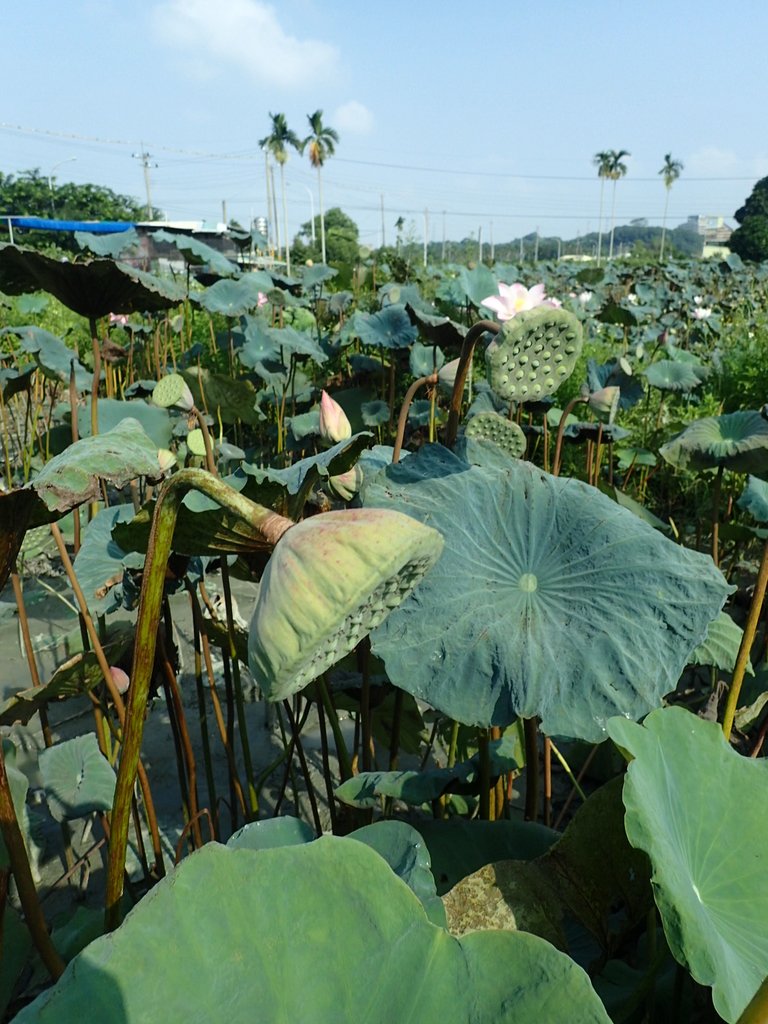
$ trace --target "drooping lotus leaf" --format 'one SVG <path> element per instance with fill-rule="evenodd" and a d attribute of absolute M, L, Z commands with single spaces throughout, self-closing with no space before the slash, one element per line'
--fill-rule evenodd
<path fill-rule="evenodd" d="M 554 393 L 573 371 L 582 348 L 582 328 L 577 318 L 567 310 L 545 307 L 539 307 L 519 313 L 503 324 L 495 339 L 486 350 L 486 362 L 489 384 L 502 399 L 522 402 L 540 399 Z"/>
<path fill-rule="evenodd" d="M 151 233 L 151 237 L 157 242 L 167 243 L 174 246 L 183 255 L 186 263 L 198 266 L 206 264 L 212 272 L 223 277 L 228 277 L 240 274 L 239 267 L 226 258 L 222 253 L 196 238 L 181 234 L 160 229 Z"/>
<path fill-rule="evenodd" d="M 259 303 L 259 297 L 273 288 L 272 278 L 265 271 L 252 271 L 238 278 L 221 280 L 210 286 L 202 294 L 194 294 L 190 297 L 210 313 L 219 313 L 231 318 L 238 317 L 256 308 Z"/>
<path fill-rule="evenodd" d="M 118 609 L 122 603 L 122 580 L 124 567 L 140 569 L 144 561 L 141 556 L 124 552 L 112 538 L 112 531 L 117 523 L 128 523 L 135 517 L 135 510 L 133 504 L 121 504 L 101 509 L 85 528 L 80 549 L 74 560 L 73 569 L 93 615 L 106 615 Z"/>
<path fill-rule="evenodd" d="M 111 1020 L 117 1005 L 124 1024 L 154 1019 L 159 1005 L 166 1020 L 225 1019 L 231 1024 L 253 1022 L 255 1011 L 263 1021 L 294 1020 L 307 1024 L 360 1020 L 370 1024 L 439 1021 L 446 1024 L 537 1024 L 551 1020 L 567 1020 L 573 1024 L 608 1024 L 609 1019 L 583 970 L 538 937 L 519 933 L 479 933 L 456 939 L 428 921 L 421 903 L 375 851 L 349 838 L 325 837 L 309 844 L 255 852 L 207 844 L 149 892 L 117 931 L 92 943 L 71 963 L 58 983 L 18 1014 L 18 1024 L 84 1019 Z M 157 957 L 172 934 L 175 956 Z"/>
<path fill-rule="evenodd" d="M 662 360 L 648 366 L 643 372 L 649 384 L 661 390 L 680 392 L 689 392 L 699 386 L 706 377 L 706 371 L 704 367 L 697 367 L 688 363 L 669 360 Z"/>
<path fill-rule="evenodd" d="M 76 390 L 80 393 L 90 392 L 92 387 L 92 376 L 79 361 L 76 351 L 72 350 L 60 339 L 44 329 L 35 326 L 13 327 L 0 332 L 0 336 L 6 333 L 18 337 L 21 349 L 33 356 L 36 362 L 48 377 L 59 381 L 68 386 L 72 367 L 74 366 Z"/>
<path fill-rule="evenodd" d="M 260 323 L 256 318 L 251 318 L 245 332 L 246 342 L 237 354 L 244 365 L 258 370 L 260 365 L 270 365 L 271 360 L 288 367 L 290 355 L 309 356 L 317 365 L 322 365 L 328 358 L 315 339 L 308 331 L 299 331 L 291 327 L 273 328 Z"/>
<path fill-rule="evenodd" d="M 594 392 L 606 387 L 618 386 L 620 390 L 619 409 L 629 409 L 642 399 L 645 393 L 642 385 L 635 373 L 626 373 L 628 367 L 624 366 L 625 360 L 613 358 L 603 364 L 599 364 L 591 357 L 587 362 L 587 378 L 590 392 Z"/>
<path fill-rule="evenodd" d="M 6 368 L 0 368 L 0 385 L 3 401 L 7 403 L 15 394 L 23 393 L 30 388 L 32 377 L 38 367 L 33 363 L 17 369 L 12 367 Z"/>
<path fill-rule="evenodd" d="M 445 364 L 445 356 L 442 350 L 436 345 L 423 345 L 417 342 L 411 348 L 409 356 L 409 368 L 412 375 L 417 378 L 428 376 L 440 369 Z"/>
<path fill-rule="evenodd" d="M 117 399 L 99 398 L 97 403 L 99 433 L 111 432 L 125 422 L 138 422 L 148 438 L 150 438 L 157 449 L 170 447 L 172 435 L 172 420 L 167 410 L 148 403 L 141 399 L 136 399 L 125 401 Z M 81 439 L 89 438 L 91 433 L 90 407 L 80 407 L 78 411 L 78 430 Z"/>
<path fill-rule="evenodd" d="M 699 983 L 712 987 L 715 1009 L 726 1021 L 735 1022 L 768 973 L 768 889 L 765 884 L 768 821 L 764 812 L 768 797 L 768 762 L 743 757 L 729 746 L 718 723 L 704 721 L 679 706 L 654 711 L 642 726 L 615 718 L 607 727 L 612 738 L 635 758 L 628 767 L 623 796 L 626 812 L 625 829 L 631 843 L 651 856 L 654 892 L 670 950 Z"/>
<path fill-rule="evenodd" d="M 116 779 L 114 770 L 99 749 L 95 733 L 88 733 L 57 744 L 42 751 L 39 756 L 39 765 L 49 807 L 54 818 L 59 821 L 81 817 L 94 811 L 108 811 L 112 808 Z"/>
<path fill-rule="evenodd" d="M 723 671 L 733 671 L 743 635 L 742 629 L 726 612 L 722 611 L 709 625 L 705 640 L 692 652 L 689 663 L 697 665 L 711 665 Z M 754 669 L 749 661 L 745 671 L 754 676 Z"/>
<path fill-rule="evenodd" d="M 528 463 L 510 460 L 505 467 L 470 466 L 439 445 L 427 445 L 400 464 L 388 468 L 364 488 L 363 506 L 397 509 L 439 529 L 447 542 L 443 556 L 418 590 L 372 636 L 373 651 L 384 660 L 392 682 L 466 725 L 507 725 L 516 717 L 541 717 L 544 732 L 598 741 L 604 738 L 605 722 L 615 713 L 639 719 L 674 688 L 692 650 L 704 639 L 708 625 L 722 607 L 730 588 L 709 557 L 672 543 L 631 513 L 580 481 L 551 477 Z"/>
<path fill-rule="evenodd" d="M 489 441 L 501 449 L 512 458 L 521 458 L 525 451 L 527 442 L 525 435 L 517 423 L 494 412 L 478 413 L 467 421 L 464 432 L 466 437 Z"/>
<path fill-rule="evenodd" d="M 277 544 L 263 575 L 249 633 L 249 664 L 252 676 L 269 700 L 280 700 L 298 691 L 351 650 L 413 590 L 440 555 L 443 545 L 440 533 L 400 514 L 377 510 L 348 510 L 315 516 L 288 530 Z"/>
<path fill-rule="evenodd" d="M 768 522 L 768 482 L 753 476 L 749 476 L 746 487 L 737 501 L 738 506 L 750 514 L 757 522 L 764 523 Z"/>
<path fill-rule="evenodd" d="M 184 300 L 184 291 L 171 282 L 140 271 L 126 264 L 117 263 L 110 259 L 73 263 L 52 258 L 31 250 L 23 250 L 11 245 L 0 246 L 0 290 L 12 295 L 42 289 L 52 294 L 71 310 L 85 317 L 99 318 L 110 313 L 152 312 L 166 309 Z"/>
<path fill-rule="evenodd" d="M 756 411 L 740 411 L 695 421 L 659 449 L 660 453 L 666 461 L 681 469 L 703 470 L 722 466 L 730 470 L 758 475 L 768 471 L 768 422 Z"/>
<path fill-rule="evenodd" d="M 395 304 L 385 307 L 377 313 L 368 314 L 358 311 L 353 316 L 354 330 L 364 344 L 387 349 L 406 348 L 418 337 L 418 331 L 411 323 L 403 305 Z"/>
<path fill-rule="evenodd" d="M 129 227 L 125 230 L 99 235 L 90 232 L 74 231 L 74 238 L 77 245 L 82 249 L 86 249 L 98 256 L 116 258 L 130 249 L 139 246 L 140 242 L 139 236 L 134 227 Z"/>
<path fill-rule="evenodd" d="M 416 307 L 408 302 L 406 306 L 406 311 L 413 324 L 418 328 L 420 335 L 432 343 L 429 347 L 442 345 L 460 347 L 467 330 L 465 326 L 457 323 L 447 317 L 434 315 L 422 309 Z M 421 373 L 416 373 L 412 367 L 411 371 L 415 376 L 423 376 L 432 371 L 430 363 L 430 368 Z"/>

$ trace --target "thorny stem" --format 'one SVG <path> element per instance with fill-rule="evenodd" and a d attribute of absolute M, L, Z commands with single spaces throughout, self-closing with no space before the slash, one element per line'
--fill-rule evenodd
<path fill-rule="evenodd" d="M 500 324 L 490 320 L 480 320 L 470 328 L 464 338 L 452 394 L 446 436 L 446 446 L 452 449 L 455 443 L 458 431 L 461 407 L 465 384 L 477 340 L 484 334 L 488 332 L 495 334 L 500 330 Z"/>
<path fill-rule="evenodd" d="M 766 540 L 751 603 L 734 668 L 723 720 L 723 733 L 729 742 L 742 685 L 763 604 L 768 583 L 768 542 Z"/>
<path fill-rule="evenodd" d="M 150 683 L 154 661 L 166 569 L 171 550 L 174 530 L 181 502 L 188 490 L 198 489 L 236 514 L 249 520 L 273 546 L 293 522 L 252 502 L 207 472 L 196 469 L 184 469 L 172 476 L 160 490 L 154 512 L 148 546 L 136 626 L 136 637 L 120 763 L 117 776 L 106 886 L 106 930 L 111 932 L 119 923 L 124 868 L 127 849 L 130 803 L 137 771 Z"/>

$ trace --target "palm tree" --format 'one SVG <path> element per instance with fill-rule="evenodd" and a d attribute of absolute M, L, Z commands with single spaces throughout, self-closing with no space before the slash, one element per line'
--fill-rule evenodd
<path fill-rule="evenodd" d="M 612 259 L 614 245 L 615 213 L 615 202 L 616 184 L 619 179 L 627 173 L 627 167 L 622 158 L 632 155 L 627 151 L 623 150 L 615 151 L 609 151 L 610 161 L 608 176 L 613 182 L 612 202 L 611 211 L 611 229 L 608 260 Z"/>
<path fill-rule="evenodd" d="M 598 175 L 600 179 L 600 201 L 598 231 L 597 261 L 599 267 L 601 259 L 603 212 L 604 189 L 605 181 L 609 176 L 610 168 L 611 151 L 601 151 L 596 153 L 593 159 L 593 163 L 598 169 Z"/>
<path fill-rule="evenodd" d="M 667 214 L 670 191 L 673 184 L 679 177 L 683 169 L 683 164 L 681 161 L 672 159 L 670 152 L 664 156 L 664 165 L 658 173 L 663 176 L 664 184 L 666 193 L 663 218 L 662 223 L 662 233 L 660 247 L 659 260 L 663 258 L 665 239 Z"/>
<path fill-rule="evenodd" d="M 311 134 L 304 139 L 301 145 L 302 152 L 308 147 L 310 164 L 317 170 L 318 178 L 319 204 L 322 264 L 326 263 L 326 249 L 324 212 L 321 169 L 326 159 L 335 154 L 335 147 L 339 140 L 338 133 L 333 129 L 323 124 L 322 117 L 323 111 L 319 108 L 311 115 L 306 115 L 311 129 Z"/>
<path fill-rule="evenodd" d="M 283 215 L 284 243 L 286 266 L 286 272 L 290 275 L 290 247 L 288 239 L 286 197 L 284 175 L 284 166 L 288 158 L 288 145 L 300 152 L 302 144 L 295 132 L 288 128 L 285 115 L 281 113 L 275 115 L 269 114 L 272 121 L 271 133 L 259 141 L 259 145 L 274 157 L 280 168 Z"/>

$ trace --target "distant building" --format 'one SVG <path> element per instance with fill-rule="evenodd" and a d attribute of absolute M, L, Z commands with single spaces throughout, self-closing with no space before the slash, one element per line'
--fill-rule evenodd
<path fill-rule="evenodd" d="M 688 217 L 687 224 L 694 230 L 703 237 L 705 246 L 714 246 L 723 245 L 727 243 L 734 229 L 726 224 L 722 216 L 704 215 L 694 215 Z"/>

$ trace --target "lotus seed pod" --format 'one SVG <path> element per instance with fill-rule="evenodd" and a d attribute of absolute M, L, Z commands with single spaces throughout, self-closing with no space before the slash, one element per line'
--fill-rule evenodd
<path fill-rule="evenodd" d="M 358 509 L 324 513 L 290 528 L 276 545 L 262 578 L 249 632 L 248 653 L 250 672 L 269 700 L 281 700 L 297 692 L 346 654 L 404 600 L 440 556 L 444 542 L 440 532 L 396 511 L 377 509 Z"/>
<path fill-rule="evenodd" d="M 194 455 L 200 457 L 206 457 L 206 452 L 204 436 L 200 428 L 196 428 L 188 433 L 186 441 L 189 452 Z"/>
<path fill-rule="evenodd" d="M 486 363 L 489 382 L 494 391 L 503 399 L 521 402 L 537 400 L 554 393 L 573 371 L 582 348 L 582 328 L 577 318 L 567 310 L 541 307 L 519 313 L 503 324 L 495 340 L 486 351 Z"/>
<path fill-rule="evenodd" d="M 184 378 L 180 374 L 172 373 L 162 378 L 156 385 L 152 393 L 152 404 L 165 408 L 176 407 L 188 412 L 194 408 L 194 398 Z"/>
<path fill-rule="evenodd" d="M 352 432 L 350 423 L 342 407 L 324 391 L 322 390 L 320 412 L 320 435 L 326 441 L 334 444 L 351 437 Z"/>
<path fill-rule="evenodd" d="M 526 448 L 526 437 L 519 425 L 494 412 L 487 412 L 475 415 L 467 422 L 464 432 L 466 437 L 476 439 L 489 441 L 509 455 L 514 458 L 521 458 Z"/>

